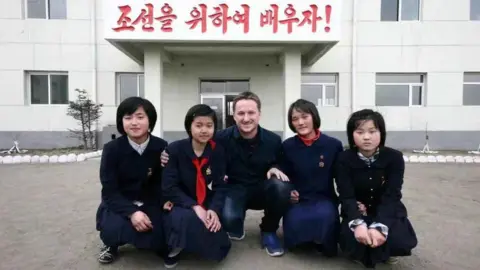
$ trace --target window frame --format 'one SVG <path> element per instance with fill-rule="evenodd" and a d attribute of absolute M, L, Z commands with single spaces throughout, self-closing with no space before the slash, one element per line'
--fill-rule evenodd
<path fill-rule="evenodd" d="M 475 15 L 473 13 L 472 5 L 473 7 L 472 3 L 476 0 L 470 0 L 469 3 L 469 20 L 472 21 L 480 21 L 480 10 L 478 10 L 479 14 L 475 14 L 477 17 L 477 19 L 475 19 L 471 16 Z M 480 9 L 480 6 L 479 7 Z"/>
<path fill-rule="evenodd" d="M 418 0 L 418 19 L 416 20 L 403 20 L 402 17 L 402 13 L 403 1 L 405 0 L 398 0 L 397 11 L 396 18 L 395 22 L 409 22 L 422 21 L 422 14 L 423 0 Z M 380 21 L 386 22 L 390 22 L 387 20 L 385 21 L 381 20 L 382 14 L 380 14 Z M 380 8 L 380 13 L 382 13 L 382 8 Z"/>
<path fill-rule="evenodd" d="M 313 82 L 307 83 L 301 82 L 300 89 L 300 96 L 302 96 L 302 86 L 304 85 L 308 85 L 321 86 L 322 96 L 322 103 L 319 107 L 338 107 L 339 101 L 338 103 L 339 89 L 339 74 L 337 73 L 302 73 L 301 75 L 301 79 L 303 82 L 302 77 L 305 75 L 315 76 L 316 75 L 327 75 L 334 76 L 335 78 L 335 82 L 331 83 L 332 82 Z M 334 105 L 326 104 L 326 97 L 325 99 L 326 91 L 326 86 L 334 86 L 335 88 L 335 100 Z M 318 108 L 318 104 L 314 103 Z"/>
<path fill-rule="evenodd" d="M 376 76 L 375 81 L 375 106 L 382 107 L 411 107 L 416 108 L 425 107 L 426 105 L 425 99 L 426 83 L 426 74 L 420 73 L 376 73 L 375 76 Z M 409 86 L 409 102 L 408 106 L 382 105 L 377 105 L 376 98 L 377 86 L 380 86 L 378 85 L 393 86 Z M 396 76 L 401 75 L 420 75 L 423 82 L 407 83 L 402 82 L 392 83 L 378 83 L 377 80 L 377 76 L 380 75 Z M 421 96 L 421 100 L 420 105 L 416 105 L 412 104 L 412 95 L 413 87 L 415 87 L 416 86 L 420 86 L 422 90 Z"/>
<path fill-rule="evenodd" d="M 120 76 L 123 75 L 136 75 L 136 85 L 137 91 L 136 96 L 144 98 L 144 96 L 140 96 L 140 76 L 142 76 L 144 80 L 144 94 L 145 92 L 145 76 L 143 72 L 118 72 L 115 75 L 116 79 L 115 77 L 116 82 L 115 84 L 116 92 L 115 90 L 116 96 L 116 103 L 117 107 L 122 101 L 120 101 L 121 95 L 121 85 Z"/>
<path fill-rule="evenodd" d="M 471 74 L 478 74 L 480 77 L 480 72 L 464 72 L 463 75 L 462 93 L 462 106 L 471 107 L 476 107 L 480 106 L 480 103 L 475 105 L 465 105 L 463 97 L 464 97 L 465 93 L 465 85 L 475 85 L 479 87 L 480 90 L 480 81 L 472 82 L 466 82 L 465 80 L 465 76 Z"/>
<path fill-rule="evenodd" d="M 38 19 L 39 20 L 66 20 L 68 13 L 67 15 L 68 10 L 65 11 L 65 18 L 57 19 L 51 19 L 50 12 L 50 1 L 48 0 L 43 0 L 41 1 L 45 1 L 45 9 L 46 15 L 45 13 L 45 18 L 30 18 L 28 15 L 29 8 L 28 4 L 28 0 L 23 0 L 25 9 L 25 13 L 24 15 L 25 19 L 32 20 Z M 66 1 L 66 5 L 68 4 L 68 0 Z"/>
<path fill-rule="evenodd" d="M 26 72 L 27 78 L 27 97 L 28 99 L 26 101 L 28 105 L 33 106 L 68 106 L 70 101 L 69 77 L 69 76 L 68 72 L 56 71 L 28 71 Z M 48 103 L 44 104 L 38 104 L 32 103 L 32 89 L 31 76 L 34 75 L 47 75 L 48 81 Z M 51 76 L 53 75 L 62 75 L 67 76 L 68 83 L 67 84 L 67 103 L 61 104 L 52 104 L 51 101 Z"/>

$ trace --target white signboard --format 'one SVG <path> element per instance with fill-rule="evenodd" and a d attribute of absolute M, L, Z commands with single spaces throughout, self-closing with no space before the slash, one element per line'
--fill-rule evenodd
<path fill-rule="evenodd" d="M 262 42 L 303 43 L 327 41 L 339 41 L 341 34 L 341 0 L 302 0 L 298 1 L 276 0 L 177 0 L 103 0 L 105 33 L 105 38 L 113 40 L 164 41 L 181 41 L 192 42 L 213 41 Z"/>

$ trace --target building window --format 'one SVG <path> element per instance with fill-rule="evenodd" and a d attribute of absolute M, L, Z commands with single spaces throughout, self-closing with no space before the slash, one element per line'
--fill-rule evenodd
<path fill-rule="evenodd" d="M 144 75 L 140 73 L 119 73 L 116 78 L 117 82 L 117 104 L 120 104 L 124 100 L 129 97 L 135 96 L 144 97 Z"/>
<path fill-rule="evenodd" d="M 25 0 L 26 4 L 26 10 L 27 18 L 32 19 L 66 19 L 67 10 L 66 5 L 66 0 Z"/>
<path fill-rule="evenodd" d="M 30 103 L 35 105 L 40 104 L 68 104 L 69 99 L 68 80 L 68 74 L 59 72 L 32 72 L 28 74 L 28 81 L 30 92 Z"/>
<path fill-rule="evenodd" d="M 337 106 L 338 88 L 338 74 L 302 74 L 301 91 L 301 98 L 312 102 L 318 106 Z"/>
<path fill-rule="evenodd" d="M 480 0 L 470 0 L 470 20 L 479 21 L 480 21 Z"/>
<path fill-rule="evenodd" d="M 418 21 L 420 17 L 420 0 L 381 0 L 381 21 Z"/>
<path fill-rule="evenodd" d="M 222 94 L 236 94 L 241 93 L 246 91 L 250 91 L 250 80 L 201 80 L 200 85 L 200 93 L 203 94 L 207 93 Z"/>
<path fill-rule="evenodd" d="M 480 72 L 476 72 L 478 73 L 464 73 L 463 94 L 463 105 L 468 106 L 480 106 Z"/>
<path fill-rule="evenodd" d="M 425 75 L 421 74 L 376 74 L 376 106 L 424 106 L 425 79 Z"/>

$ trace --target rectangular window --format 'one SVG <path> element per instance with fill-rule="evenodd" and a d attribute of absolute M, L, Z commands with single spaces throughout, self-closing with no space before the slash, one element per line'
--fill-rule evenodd
<path fill-rule="evenodd" d="M 425 79 L 425 75 L 421 74 L 376 74 L 376 106 L 424 106 Z"/>
<path fill-rule="evenodd" d="M 470 20 L 475 21 L 480 21 L 480 0 L 470 0 Z"/>
<path fill-rule="evenodd" d="M 301 91 L 301 98 L 312 102 L 318 106 L 337 106 L 338 90 L 338 74 L 302 74 Z"/>
<path fill-rule="evenodd" d="M 119 73 L 116 77 L 117 104 L 120 104 L 124 100 L 129 97 L 135 96 L 144 97 L 144 75 L 141 73 Z"/>
<path fill-rule="evenodd" d="M 381 21 L 418 21 L 420 18 L 420 0 L 381 0 Z"/>
<path fill-rule="evenodd" d="M 66 0 L 25 0 L 26 4 L 26 10 L 27 18 L 34 19 L 66 19 L 67 15 Z"/>
<path fill-rule="evenodd" d="M 36 105 L 41 104 L 68 104 L 69 99 L 68 80 L 68 74 L 59 72 L 30 72 L 28 75 L 28 82 L 30 93 L 30 104 Z"/>
<path fill-rule="evenodd" d="M 241 93 L 246 91 L 250 91 L 250 80 L 201 80 L 200 85 L 200 93 L 202 94 L 206 93 L 225 94 L 236 94 Z"/>
<path fill-rule="evenodd" d="M 476 72 L 478 73 L 464 73 L 463 94 L 463 105 L 466 106 L 480 106 L 480 72 Z"/>

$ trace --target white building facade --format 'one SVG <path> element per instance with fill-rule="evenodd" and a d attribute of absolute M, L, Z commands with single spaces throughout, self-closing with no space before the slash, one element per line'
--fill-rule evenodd
<path fill-rule="evenodd" d="M 279 23 L 276 34 L 266 15 L 273 5 L 279 5 L 279 20 L 285 19 L 289 2 L 282 0 L 257 1 L 243 0 L 227 1 L 231 18 L 224 34 L 220 20 L 212 21 L 215 17 L 207 17 L 205 32 L 201 22 L 192 30 L 187 23 L 195 6 L 200 11 L 203 3 L 211 16 L 224 1 L 208 0 L 203 1 L 65 0 L 0 0 L 2 7 L 0 13 L 0 67 L 0 149 L 11 147 L 15 138 L 22 148 L 48 148 L 73 146 L 81 144 L 69 135 L 69 129 L 77 128 L 77 123 L 66 114 L 68 101 L 76 98 L 75 89 L 86 89 L 95 102 L 103 104 L 103 115 L 99 124 L 100 144 L 109 140 L 115 132 L 115 109 L 126 96 L 138 95 L 149 99 L 157 109 L 159 117 L 154 133 L 170 141 L 186 137 L 183 125 L 184 114 L 191 106 L 200 102 L 208 104 L 217 110 L 224 128 L 232 124 L 231 101 L 235 94 L 249 90 L 259 95 L 263 102 L 261 125 L 285 137 L 292 135 L 286 122 L 286 112 L 290 103 L 299 98 L 305 98 L 317 104 L 322 120 L 322 130 L 346 142 L 346 122 L 350 113 L 365 107 L 381 111 L 386 119 L 389 145 L 403 149 L 422 148 L 427 128 L 430 148 L 473 150 L 480 142 L 480 0 L 378 0 L 308 1 L 292 2 L 298 19 L 288 34 L 288 24 Z M 140 15 L 142 7 L 147 11 L 150 3 L 156 18 L 151 26 L 142 20 L 123 31 L 114 31 L 122 13 L 119 6 L 131 6 L 130 21 L 125 20 L 127 28 Z M 312 3 L 317 5 L 317 17 L 323 17 L 315 24 L 302 20 L 312 14 Z M 248 30 L 237 11 L 243 11 L 248 4 L 250 14 Z M 172 8 L 170 29 L 159 16 L 169 14 L 165 2 Z"/>

